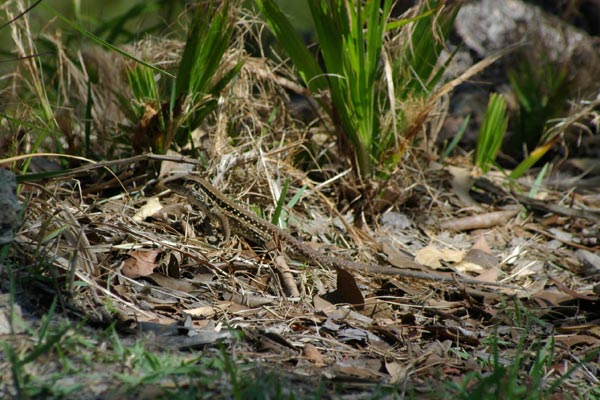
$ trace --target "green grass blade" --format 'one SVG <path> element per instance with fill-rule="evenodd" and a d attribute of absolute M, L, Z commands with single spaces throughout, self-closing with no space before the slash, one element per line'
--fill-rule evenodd
<path fill-rule="evenodd" d="M 445 149 L 440 157 L 440 162 L 443 162 L 445 158 L 449 156 L 452 151 L 458 144 L 462 138 L 465 132 L 467 127 L 470 120 L 471 114 L 469 114 L 465 119 L 459 128 L 453 139 L 446 149 Z"/>
<path fill-rule="evenodd" d="M 377 159 L 380 151 L 379 123 L 380 111 L 377 104 L 378 94 L 377 84 L 383 75 L 380 66 L 381 52 L 386 24 L 393 2 L 389 0 L 383 1 L 381 10 L 378 2 L 352 3 L 339 0 L 328 2 L 322 2 L 318 0 L 309 0 L 309 4 L 329 80 L 335 119 L 340 121 L 343 132 L 353 144 L 361 175 L 369 173 L 372 159 Z"/>
<path fill-rule="evenodd" d="M 512 179 L 517 179 L 523 175 L 538 161 L 546 154 L 555 143 L 558 138 L 558 135 L 555 139 L 548 142 L 543 145 L 539 146 L 533 151 L 529 155 L 526 159 L 521 162 L 511 173 L 509 176 Z"/>
<path fill-rule="evenodd" d="M 197 57 L 201 43 L 199 39 L 201 26 L 201 7 L 198 6 L 192 20 L 187 37 L 186 42 L 178 70 L 175 87 L 175 96 L 178 97 L 181 95 L 190 91 L 191 81 L 191 77 Z"/>
<path fill-rule="evenodd" d="M 443 41 L 448 37 L 456 16 L 460 8 L 459 4 L 445 6 L 445 2 L 437 0 L 423 2 L 420 16 L 415 23 L 411 35 L 411 45 L 407 46 L 404 57 L 412 72 L 412 76 L 407 78 L 407 83 L 401 90 L 400 94 L 402 98 L 407 98 L 410 94 L 422 96 L 428 95 L 437 83 L 442 75 L 439 71 L 434 74 L 441 53 L 445 45 Z"/>
<path fill-rule="evenodd" d="M 127 70 L 127 75 L 129 86 L 138 102 L 143 103 L 150 101 L 156 106 L 160 103 L 159 91 L 154 77 L 153 70 L 144 66 L 139 65 L 135 65 Z"/>
<path fill-rule="evenodd" d="M 305 185 L 301 187 L 297 192 L 290 200 L 287 205 L 288 208 L 293 208 L 300 200 L 305 191 L 306 191 L 307 187 L 306 185 Z"/>
<path fill-rule="evenodd" d="M 544 178 L 546 174 L 547 170 L 549 166 L 549 163 L 546 163 L 537 176 L 528 194 L 528 197 L 533 198 L 535 197 L 541 187 Z"/>
<path fill-rule="evenodd" d="M 207 94 L 218 95 L 226 85 L 239 71 L 241 67 L 241 62 L 224 74 L 218 82 L 213 82 L 214 77 L 220 68 L 223 56 L 228 48 L 233 32 L 233 22 L 228 0 L 219 5 L 213 2 L 204 7 L 198 7 L 192 19 L 180 65 L 178 70 L 175 93 L 175 99 L 185 95 L 189 96 L 193 105 L 205 98 Z M 200 118 L 192 116 L 191 120 L 196 121 Z"/>
<path fill-rule="evenodd" d="M 387 32 L 398 29 L 402 27 L 411 23 L 416 22 L 433 14 L 434 10 L 429 10 L 418 15 L 412 18 L 401 19 L 387 23 L 385 27 L 385 31 Z"/>
<path fill-rule="evenodd" d="M 271 222 L 275 225 L 279 226 L 279 222 L 286 196 L 289 185 L 289 178 L 286 178 L 286 179 L 283 185 L 279 198 L 277 202 L 276 208 L 273 214 Z"/>
<path fill-rule="evenodd" d="M 506 114 L 506 102 L 502 96 L 494 93 L 490 97 L 477 141 L 477 146 L 475 154 L 475 163 L 484 173 L 487 172 L 495 160 L 505 134 L 508 122 L 508 117 Z"/>
<path fill-rule="evenodd" d="M 328 86 L 327 80 L 323 74 L 323 71 L 298 34 L 274 0 L 254 0 L 274 35 L 279 42 L 284 48 L 297 69 L 300 76 L 303 81 L 311 91 L 325 90 Z"/>
<path fill-rule="evenodd" d="M 210 90 L 210 93 L 216 96 L 222 91 L 223 91 L 228 84 L 237 76 L 241 69 L 244 63 L 241 61 L 232 68 L 221 77 L 214 85 Z"/>

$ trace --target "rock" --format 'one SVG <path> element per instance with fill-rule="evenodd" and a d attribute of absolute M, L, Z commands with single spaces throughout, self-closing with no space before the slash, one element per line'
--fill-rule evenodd
<path fill-rule="evenodd" d="M 513 54 L 500 60 L 498 67 L 507 69 L 521 57 L 528 55 L 541 66 L 546 62 L 569 66 L 570 91 L 576 93 L 585 92 L 593 94 L 598 87 L 600 56 L 593 38 L 585 32 L 566 23 L 538 7 L 515 0 L 484 0 L 477 2 L 470 2 L 462 7 L 456 19 L 456 31 L 467 46 L 482 58 L 502 49 L 519 43 L 522 47 Z"/>

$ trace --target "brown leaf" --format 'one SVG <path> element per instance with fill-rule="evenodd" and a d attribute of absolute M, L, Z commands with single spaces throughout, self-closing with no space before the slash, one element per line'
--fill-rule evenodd
<path fill-rule="evenodd" d="M 318 366 L 322 366 L 325 365 L 324 360 L 322 355 L 317 348 L 313 345 L 309 343 L 306 343 L 303 349 L 303 354 L 308 360 L 312 362 Z"/>
<path fill-rule="evenodd" d="M 327 316 L 327 313 L 332 311 L 336 309 L 336 308 L 333 304 L 322 297 L 320 295 L 316 294 L 313 298 L 313 303 L 315 310 L 315 312 L 319 313 L 323 313 Z"/>
<path fill-rule="evenodd" d="M 133 220 L 138 222 L 142 221 L 148 217 L 153 215 L 163 208 L 162 205 L 157 197 L 150 197 L 146 202 L 133 216 Z"/>
<path fill-rule="evenodd" d="M 348 361 L 336 364 L 334 370 L 342 374 L 348 375 L 365 379 L 382 379 L 382 374 L 378 372 L 381 368 L 381 361 L 376 359 L 364 358 L 353 361 Z"/>
<path fill-rule="evenodd" d="M 484 273 L 492 271 L 492 272 L 486 281 L 491 281 L 488 279 L 496 280 L 497 274 L 498 271 L 494 268 L 498 263 L 498 259 L 494 256 L 476 248 L 471 248 L 466 254 L 464 258 L 461 262 L 454 266 L 455 270 L 462 272 L 471 272 Z"/>
<path fill-rule="evenodd" d="M 355 280 L 351 273 L 345 270 L 339 269 L 337 272 L 337 291 L 341 297 L 342 302 L 348 303 L 354 306 L 355 310 L 363 310 L 365 301 L 363 296 L 360 290 L 357 285 Z"/>
<path fill-rule="evenodd" d="M 483 282 L 496 282 L 498 281 L 499 269 L 495 268 L 490 268 L 481 273 L 474 278 Z"/>
<path fill-rule="evenodd" d="M 484 235 L 482 233 L 473 245 L 472 250 L 476 249 L 482 251 L 486 254 L 492 255 L 492 252 L 489 245 L 486 240 Z"/>
<path fill-rule="evenodd" d="M 571 295 L 556 291 L 556 289 L 546 289 L 539 291 L 532 296 L 531 300 L 535 301 L 540 308 L 549 308 L 558 307 L 560 304 L 568 302 L 575 298 Z"/>
<path fill-rule="evenodd" d="M 155 261 L 157 256 L 160 252 L 160 250 L 136 250 L 129 252 L 130 258 L 125 260 L 122 267 L 122 272 L 124 276 L 134 279 L 145 276 L 151 275 L 156 267 Z"/>
<path fill-rule="evenodd" d="M 570 348 L 571 347 L 585 345 L 593 346 L 597 345 L 599 341 L 598 338 L 589 335 L 581 334 L 574 335 L 559 335 L 555 336 L 556 342 L 565 345 Z"/>
<path fill-rule="evenodd" d="M 350 320 L 357 321 L 364 325 L 371 325 L 373 322 L 372 318 L 363 315 L 358 312 L 343 308 L 339 308 L 334 305 L 325 299 L 318 295 L 313 296 L 313 303 L 315 308 L 315 312 L 324 314 L 325 315 L 332 320 L 339 321 L 348 321 Z"/>
<path fill-rule="evenodd" d="M 472 248 L 467 253 L 463 261 L 473 263 L 481 267 L 482 268 L 487 269 L 495 267 L 498 263 L 498 259 L 493 255 L 485 251 L 480 249 Z"/>
<path fill-rule="evenodd" d="M 387 256 L 387 262 L 392 265 L 399 268 L 410 268 L 419 269 L 421 266 L 417 263 L 410 257 L 401 252 L 394 247 L 389 244 L 385 242 L 382 245 L 382 250 Z"/>
<path fill-rule="evenodd" d="M 418 294 L 423 292 L 422 287 L 396 279 L 390 278 L 388 281 L 388 286 L 386 289 L 393 292 L 397 292 L 396 288 L 401 291 L 411 296 L 419 295 Z M 425 289 L 428 290 L 430 289 Z"/>
<path fill-rule="evenodd" d="M 162 287 L 164 287 L 182 292 L 189 293 L 195 289 L 195 286 L 189 282 L 180 279 L 176 279 L 162 275 L 157 273 L 154 273 L 149 276 L 157 284 Z"/>
<path fill-rule="evenodd" d="M 362 313 L 376 320 L 392 320 L 395 315 L 395 311 L 391 305 L 386 302 L 382 302 L 372 298 L 365 301 L 365 307 Z"/>
<path fill-rule="evenodd" d="M 390 362 L 385 362 L 385 369 L 390 376 L 390 383 L 394 383 L 399 382 L 406 377 L 406 374 L 411 370 L 408 368 L 413 366 L 411 365 L 403 365 L 396 361 Z"/>
<path fill-rule="evenodd" d="M 444 249 L 440 249 L 431 244 L 415 252 L 415 261 L 421 264 L 426 265 L 432 268 L 438 269 L 442 267 L 441 261 L 452 262 L 458 262 L 462 260 L 466 252 L 462 250 Z"/>

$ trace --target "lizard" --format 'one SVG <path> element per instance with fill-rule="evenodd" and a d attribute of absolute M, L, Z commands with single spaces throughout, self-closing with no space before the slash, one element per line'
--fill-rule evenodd
<path fill-rule="evenodd" d="M 261 218 L 254 212 L 230 199 L 206 180 L 198 176 L 191 175 L 169 177 L 163 180 L 162 184 L 173 192 L 186 198 L 191 205 L 196 207 L 205 213 L 209 218 L 216 218 L 220 221 L 226 240 L 232 232 L 248 240 L 266 246 L 273 243 L 284 245 L 282 250 L 290 255 L 301 258 L 310 263 L 316 263 L 327 268 L 358 271 L 364 273 L 396 276 L 420 280 L 459 283 L 464 285 L 487 286 L 504 288 L 519 289 L 517 286 L 495 282 L 488 282 L 460 276 L 447 276 L 419 271 L 410 270 L 377 264 L 366 263 L 328 255 L 312 248 L 308 244 L 275 225 Z"/>

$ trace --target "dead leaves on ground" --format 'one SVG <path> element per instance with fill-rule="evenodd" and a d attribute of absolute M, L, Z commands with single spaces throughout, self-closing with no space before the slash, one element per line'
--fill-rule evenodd
<path fill-rule="evenodd" d="M 456 355 L 457 351 L 480 353 L 498 324 L 505 330 L 508 342 L 517 338 L 512 294 L 540 319 L 556 326 L 556 344 L 576 352 L 598 347 L 598 296 L 592 286 L 573 288 L 572 275 L 598 272 L 600 264 L 592 252 L 573 253 L 572 243 L 586 248 L 591 244 L 578 234 L 590 226 L 568 217 L 522 222 L 515 213 L 502 229 L 472 230 L 471 234 L 426 231 L 419 237 L 417 221 L 410 220 L 381 240 L 381 254 L 394 267 L 449 270 L 492 283 L 503 279 L 525 285 L 521 292 L 429 282 L 328 271 L 314 265 L 301 265 L 282 254 L 265 254 L 235 236 L 224 243 L 207 239 L 199 220 L 182 200 L 163 193 L 149 200 L 117 198 L 89 207 L 83 202 L 74 208 L 56 199 L 44 199 L 44 207 L 32 197 L 27 222 L 19 235 L 23 249 L 35 249 L 36 237 L 54 243 L 55 265 L 67 278 L 73 269 L 80 308 L 101 310 L 99 318 L 114 318 L 152 332 L 163 346 L 181 349 L 199 348 L 222 340 L 250 357 L 272 359 L 297 369 L 352 379 L 398 382 L 410 375 L 443 374 L 450 378 L 462 375 L 470 366 Z M 39 233 L 44 226 L 57 233 L 53 235 Z M 407 250 L 417 255 L 416 261 L 407 255 Z M 72 258 L 74 245 L 80 257 Z M 243 341 L 232 332 L 243 332 Z M 104 308 L 110 303 L 112 314 Z"/>
<path fill-rule="evenodd" d="M 156 267 L 157 266 L 155 262 L 157 255 L 161 252 L 158 250 L 148 250 L 144 251 L 140 250 L 136 250 L 129 252 L 128 257 L 123 263 L 122 270 L 123 275 L 133 279 L 151 275 Z"/>

